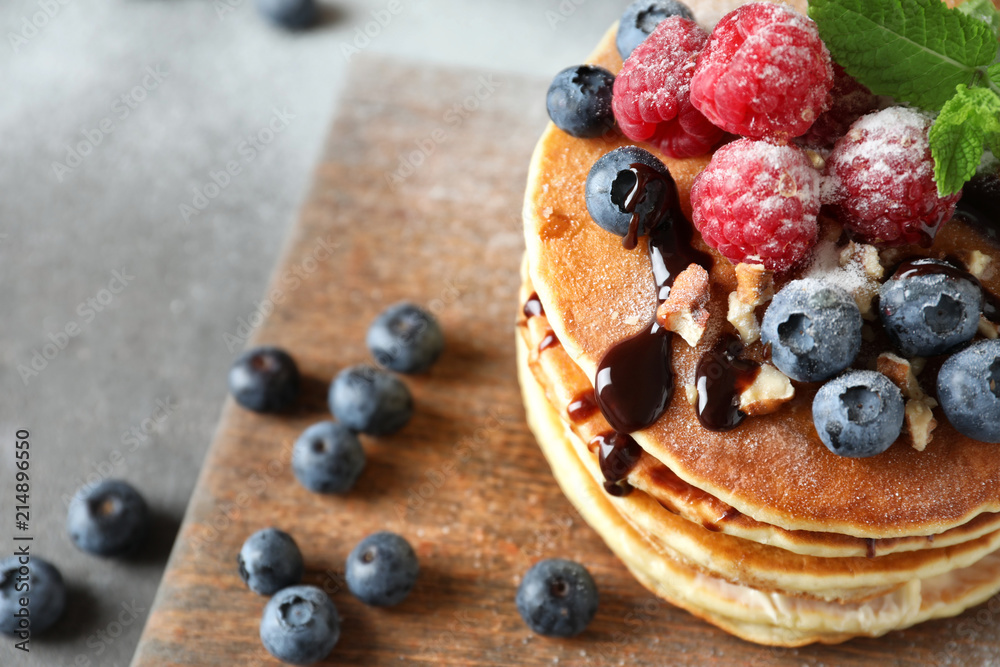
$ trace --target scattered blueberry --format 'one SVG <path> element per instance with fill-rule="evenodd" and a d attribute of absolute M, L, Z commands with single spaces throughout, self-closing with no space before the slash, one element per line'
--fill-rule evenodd
<path fill-rule="evenodd" d="M 879 310 L 885 330 L 894 344 L 905 357 L 931 356 L 945 353 L 972 339 L 977 333 L 982 305 L 982 293 L 979 287 L 968 280 L 949 273 L 950 265 L 934 260 L 919 260 L 911 263 L 913 270 L 905 270 L 899 275 L 885 282 L 880 289 Z"/>
<path fill-rule="evenodd" d="M 613 89 L 615 76 L 605 69 L 591 65 L 580 65 L 564 69 L 555 76 L 548 90 L 546 104 L 549 117 L 557 127 L 574 137 L 583 138 L 596 138 L 616 125 L 612 105 Z"/>
<path fill-rule="evenodd" d="M 818 435 L 829 450 L 837 455 L 856 458 L 874 456 L 888 449 L 900 434 L 904 417 L 904 402 L 900 391 L 885 375 L 872 371 L 850 371 L 826 383 L 815 395 L 812 408 L 814 424 Z"/>
<path fill-rule="evenodd" d="M 417 557 L 410 544 L 402 537 L 396 534 L 382 531 L 368 536 L 355 547 L 348 557 L 346 565 L 346 583 L 352 594 L 366 604 L 376 606 L 392 606 L 400 603 L 408 596 L 416 582 L 419 570 Z"/>
<path fill-rule="evenodd" d="M 70 503 L 67 518 L 67 530 L 74 544 L 83 551 L 102 556 L 122 556 L 134 551 L 146 535 L 150 522 L 150 515 L 146 502 L 135 488 L 122 480 L 105 480 L 93 486 L 85 486 L 79 489 Z"/>
<path fill-rule="evenodd" d="M 824 380 L 847 368 L 854 360 L 860 350 L 862 321 L 860 311 L 854 299 L 843 289 L 815 279 L 803 279 L 790 282 L 777 294 L 769 305 L 763 318 L 761 334 L 763 343 L 771 345 L 771 359 L 775 366 L 790 378 L 804 382 L 812 382 Z"/>
<path fill-rule="evenodd" d="M 329 392 L 329 408 L 340 423 L 355 431 L 375 435 L 386 435 L 399 431 L 410 419 L 413 412 L 413 401 L 407 386 L 392 374 L 364 364 L 345 368 L 332 382 Z"/>
<path fill-rule="evenodd" d="M 366 465 L 365 453 L 356 434 L 347 427 L 331 421 L 326 421 L 312 425 L 301 434 L 294 444 L 292 456 L 292 468 L 296 477 L 305 488 L 316 493 L 345 493 L 352 488 Z"/>
<path fill-rule="evenodd" d="M 292 30 L 298 30 L 310 27 L 317 21 L 319 15 L 316 0 L 256 0 L 257 9 L 264 17 L 280 27 Z"/>
<path fill-rule="evenodd" d="M 1000 339 L 981 341 L 953 355 L 942 365 L 937 378 L 938 399 L 950 423 L 957 431 L 970 438 L 985 442 L 1000 443 Z"/>
<path fill-rule="evenodd" d="M 649 179 L 643 193 L 637 193 L 638 199 L 633 209 L 639 216 L 640 228 L 637 235 L 648 234 L 650 230 L 646 228 L 645 221 L 650 218 L 657 218 L 664 209 L 673 208 L 677 198 L 676 186 L 669 172 L 663 163 L 649 152 L 635 146 L 624 146 L 611 151 L 597 160 L 588 174 L 586 185 L 586 203 L 588 211 L 595 222 L 605 230 L 623 237 L 628 233 L 633 214 L 627 210 L 630 198 L 639 182 L 639 177 L 631 165 L 641 164 L 658 172 L 664 179 Z"/>
<path fill-rule="evenodd" d="M 18 556 L 11 556 L 0 561 L 0 632 L 11 635 L 30 630 L 32 634 L 42 632 L 53 625 L 64 612 L 66 601 L 66 589 L 62 575 L 51 563 L 32 555 L 26 563 L 21 563 Z M 21 598 L 27 598 L 28 619 L 21 617 Z"/>
<path fill-rule="evenodd" d="M 539 562 L 526 573 L 519 587 L 516 597 L 517 609 L 525 623 L 536 633 L 547 636 L 570 637 L 581 634 L 595 616 L 598 605 L 598 593 L 596 585 L 586 568 L 573 561 L 562 559 L 547 559 Z"/>
<path fill-rule="evenodd" d="M 312 665 L 326 658 L 335 646 L 340 636 L 340 619 L 336 608 L 326 593 L 317 587 L 304 585 L 285 588 L 276 593 L 268 602 L 263 613 L 260 626 L 260 638 L 265 648 L 275 657 L 287 663 L 298 665 Z"/>
<path fill-rule="evenodd" d="M 297 397 L 300 385 L 300 377 L 298 369 L 292 357 L 282 349 L 275 347 L 259 347 L 244 352 L 234 363 L 229 372 L 229 388 L 235 400 L 246 409 L 258 412 L 280 412 L 291 406 Z"/>
<path fill-rule="evenodd" d="M 438 358 L 444 349 L 444 335 L 436 319 L 429 313 L 413 304 L 404 302 L 393 305 L 378 316 L 369 328 L 366 337 L 366 343 L 373 356 L 380 365 L 399 373 L 421 373 L 427 371 Z"/>
<path fill-rule="evenodd" d="M 637 0 L 629 5 L 623 13 L 620 20 L 616 40 L 616 48 L 624 61 L 640 43 L 646 39 L 663 20 L 671 16 L 679 16 L 694 21 L 695 17 L 689 8 L 682 3 L 675 0 Z"/>
<path fill-rule="evenodd" d="M 304 565 L 301 553 L 293 538 L 285 532 L 272 527 L 261 530 L 253 534 L 244 542 L 238 557 L 239 574 L 250 590 L 261 595 L 271 595 L 282 589 L 300 583 L 304 572 Z"/>

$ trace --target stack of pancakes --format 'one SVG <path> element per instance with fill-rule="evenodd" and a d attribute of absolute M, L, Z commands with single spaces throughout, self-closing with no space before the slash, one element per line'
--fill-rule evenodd
<path fill-rule="evenodd" d="M 953 615 L 992 596 L 1000 587 L 1000 448 L 958 435 L 939 411 L 932 441 L 923 452 L 912 448 L 905 433 L 886 453 L 867 459 L 840 458 L 826 449 L 816 435 L 810 410 L 816 386 L 796 384 L 796 397 L 772 414 L 749 418 L 733 431 L 715 432 L 702 427 L 684 389 L 694 381 L 695 364 L 731 326 L 726 321 L 728 295 L 737 287 L 733 265 L 714 253 L 710 329 L 695 349 L 674 335 L 675 392 L 667 410 L 654 425 L 632 435 L 643 451 L 627 478 L 630 494 L 610 495 L 592 441 L 613 431 L 593 401 L 593 377 L 603 353 L 613 344 L 643 330 L 656 313 L 656 291 L 644 239 L 634 251 L 590 220 L 583 197 L 587 174 L 598 157 L 629 142 L 618 134 L 598 139 L 576 139 L 550 125 L 537 146 L 531 165 L 524 212 L 527 249 L 522 275 L 521 304 L 532 302 L 519 321 L 517 338 L 519 373 L 529 423 L 565 494 L 641 583 L 658 595 L 740 637 L 764 644 L 791 646 L 878 635 L 933 618 Z M 926 254 L 967 259 L 974 249 L 991 256 L 1000 266 L 1000 250 L 976 229 L 956 220 L 947 224 Z M 689 187 L 710 157 L 674 161 L 652 150 L 670 169 L 689 218 Z M 621 67 L 611 29 L 589 61 L 616 73 Z M 1000 294 L 1000 270 L 983 278 L 985 288 Z M 698 248 L 709 250 L 696 234 Z"/>

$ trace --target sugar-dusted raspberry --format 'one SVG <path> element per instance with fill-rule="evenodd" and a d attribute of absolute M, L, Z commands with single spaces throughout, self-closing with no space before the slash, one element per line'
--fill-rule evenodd
<path fill-rule="evenodd" d="M 780 145 L 743 138 L 717 149 L 708 166 L 695 180 L 691 193 L 694 224 L 708 244 L 734 263 L 763 264 L 767 269 L 779 272 L 792 268 L 806 258 L 817 240 L 818 232 L 817 216 L 820 208 L 821 175 L 801 148 L 791 145 Z"/>
<path fill-rule="evenodd" d="M 706 154 L 722 138 L 723 132 L 706 119 L 689 101 L 689 85 L 697 56 L 707 42 L 708 34 L 693 21 L 674 15 L 666 19 L 632 52 L 615 80 L 612 106 L 617 121 L 625 136 L 632 140 L 649 142 L 670 157 L 683 158 Z"/>
<path fill-rule="evenodd" d="M 828 107 L 833 74 L 830 57 L 813 21 L 782 5 L 756 1 L 740 7 L 724 17 L 717 25 L 699 59 L 691 84 L 691 101 L 709 120 L 726 131 L 757 139 L 768 138 L 783 140 L 803 134 Z"/>
<path fill-rule="evenodd" d="M 818 148 L 832 147 L 836 140 L 843 136 L 857 119 L 877 108 L 878 101 L 871 91 L 852 77 L 840 66 L 840 65 L 833 63 L 834 81 L 830 93 L 831 104 L 829 109 L 818 117 L 810 129 L 795 141 L 801 145 Z"/>
<path fill-rule="evenodd" d="M 828 180 L 824 188 L 824 201 L 833 205 L 838 218 L 851 234 L 866 243 L 892 246 L 910 244 L 930 245 L 942 224 L 951 218 L 961 193 L 939 198 L 934 177 L 934 164 L 928 141 L 931 120 L 917 111 L 900 107 L 893 107 L 861 117 L 836 144 L 827 162 Z"/>

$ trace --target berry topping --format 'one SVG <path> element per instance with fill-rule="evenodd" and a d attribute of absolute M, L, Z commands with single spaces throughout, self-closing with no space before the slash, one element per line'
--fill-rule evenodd
<path fill-rule="evenodd" d="M 937 380 L 938 398 L 951 425 L 963 435 L 983 442 L 1000 443 L 1000 340 L 988 340 L 979 342 L 952 356 L 941 367 Z"/>
<path fill-rule="evenodd" d="M 355 433 L 343 425 L 329 421 L 313 424 L 301 434 L 294 444 L 292 455 L 292 469 L 299 482 L 308 490 L 318 493 L 345 493 L 352 488 L 365 467 L 366 457 L 361 444 Z"/>
<path fill-rule="evenodd" d="M 627 146 L 613 150 L 597 160 L 589 172 L 586 184 L 586 203 L 588 211 L 595 222 L 607 231 L 626 238 L 626 246 L 634 247 L 635 238 L 649 233 L 651 226 L 656 224 L 663 216 L 663 212 L 676 207 L 678 194 L 673 179 L 663 163 L 646 150 L 633 146 Z M 646 170 L 652 170 L 659 178 L 649 178 Z"/>
<path fill-rule="evenodd" d="M 792 268 L 805 259 L 817 240 L 821 176 L 804 152 L 796 146 L 779 146 L 767 142 L 741 139 L 721 147 L 713 156 L 711 163 L 697 178 L 692 189 L 693 221 L 705 241 L 733 263 L 763 264 L 768 270 L 779 272 Z"/>
<path fill-rule="evenodd" d="M 302 555 L 293 538 L 285 532 L 272 527 L 261 530 L 251 535 L 244 543 L 238 556 L 238 569 L 241 578 L 250 590 L 261 595 L 271 595 L 282 589 L 299 583 L 303 577 L 304 567 Z"/>
<path fill-rule="evenodd" d="M 329 655 L 339 639 L 341 631 L 339 614 L 326 592 L 314 586 L 301 585 L 285 588 L 276 593 L 265 606 L 260 625 L 259 634 L 264 647 L 277 659 L 293 665 L 311 665 L 321 661 Z"/>
<path fill-rule="evenodd" d="M 56 623 L 63 614 L 66 604 L 66 588 L 63 577 L 57 568 L 32 552 L 29 565 L 20 561 L 24 557 L 13 555 L 0 560 L 0 632 L 13 636 L 28 632 L 32 635 L 43 632 Z M 26 628 L 22 609 L 26 607 L 30 625 Z M 25 576 L 25 568 L 29 569 L 29 574 Z"/>
<path fill-rule="evenodd" d="M 256 0 L 256 5 L 259 13 L 278 26 L 291 30 L 298 30 L 310 27 L 319 19 L 319 12 L 316 0 Z"/>
<path fill-rule="evenodd" d="M 419 573 L 418 559 L 410 544 L 402 537 L 394 533 L 382 531 L 368 536 L 357 545 L 348 556 L 345 576 L 347 585 L 352 594 L 366 604 L 376 606 L 393 606 L 400 603 L 409 595 L 415 584 Z"/>
<path fill-rule="evenodd" d="M 697 68 L 691 81 L 691 102 L 713 123 L 727 131 L 748 137 L 786 139 L 804 134 L 826 109 L 829 102 L 828 94 L 833 84 L 833 73 L 830 57 L 813 21 L 782 5 L 762 2 L 745 4 L 721 19 L 698 60 Z"/>
<path fill-rule="evenodd" d="M 764 315 L 761 333 L 762 342 L 771 346 L 771 360 L 776 367 L 793 380 L 812 382 L 824 380 L 845 369 L 852 363 L 860 350 L 862 321 L 860 311 L 854 299 L 844 290 L 831 284 L 813 279 L 803 279 L 788 283 L 773 299 Z"/>
<path fill-rule="evenodd" d="M 300 383 L 300 376 L 296 364 L 290 355 L 280 348 L 264 346 L 248 350 L 238 357 L 231 367 L 228 378 L 229 388 L 236 402 L 246 409 L 258 412 L 279 412 L 291 407 L 298 395 Z"/>
<path fill-rule="evenodd" d="M 413 400 L 405 384 L 393 375 L 371 366 L 361 364 L 344 369 L 331 383 L 328 396 L 330 410 L 336 419 L 351 430 L 377 436 L 386 435 L 396 432 L 408 423 L 413 413 Z"/>
<path fill-rule="evenodd" d="M 565 132 L 575 137 L 590 138 L 598 137 L 614 127 L 614 115 L 612 109 L 612 99 L 615 76 L 603 68 L 590 65 L 582 65 L 567 68 L 558 73 L 552 82 L 547 94 L 546 105 L 549 116 L 555 125 Z"/>
<path fill-rule="evenodd" d="M 900 434 L 904 417 L 904 404 L 900 390 L 883 374 L 872 371 L 851 371 L 825 384 L 815 395 L 812 408 L 814 425 L 819 436 L 830 451 L 837 455 L 856 458 L 874 456 L 887 450 Z"/>
<path fill-rule="evenodd" d="M 622 59 L 627 59 L 638 45 L 648 37 L 663 20 L 671 16 L 679 16 L 694 21 L 695 17 L 687 6 L 676 0 L 636 0 L 627 7 L 621 17 L 616 37 L 616 47 Z"/>
<path fill-rule="evenodd" d="M 519 613 L 526 624 L 536 633 L 547 636 L 570 637 L 580 634 L 589 624 L 596 613 L 598 605 L 598 592 L 595 582 L 585 567 L 573 561 L 562 559 L 549 559 L 538 562 L 526 573 L 517 591 L 516 604 Z"/>
<path fill-rule="evenodd" d="M 691 105 L 690 82 L 695 69 L 695 60 L 708 38 L 704 30 L 691 20 L 676 15 L 664 20 L 645 41 L 640 44 L 627 59 L 615 81 L 613 105 L 614 115 L 625 136 L 634 141 L 647 141 L 670 157 L 683 158 L 705 154 L 722 138 L 723 133 Z"/>
<path fill-rule="evenodd" d="M 941 225 L 952 217 L 961 193 L 942 198 L 938 194 L 928 136 L 931 121 L 919 112 L 898 106 L 864 116 L 855 122 L 845 136 L 838 140 L 827 162 L 829 177 L 827 203 L 833 204 L 838 218 L 853 236 L 866 243 L 888 245 L 919 244 L 929 246 Z"/>
<path fill-rule="evenodd" d="M 821 114 L 807 132 L 796 140 L 800 145 L 821 148 L 832 147 L 837 140 L 846 134 L 852 124 L 859 118 L 877 108 L 877 99 L 869 89 L 854 80 L 840 65 L 833 63 L 834 75 L 833 86 L 830 92 L 831 105 L 827 111 Z"/>
<path fill-rule="evenodd" d="M 404 373 L 422 373 L 428 370 L 438 358 L 444 349 L 444 335 L 436 319 L 427 311 L 411 303 L 403 302 L 389 307 L 376 318 L 369 328 L 366 335 L 366 343 L 373 356 L 379 364 L 393 371 Z"/>
<path fill-rule="evenodd" d="M 879 296 L 879 311 L 886 333 L 904 357 L 927 356 L 943 354 L 972 339 L 977 333 L 983 301 L 981 288 L 946 263 L 930 259 L 908 262 L 889 280 L 881 286 Z"/>
<path fill-rule="evenodd" d="M 151 519 L 146 502 L 136 489 L 125 481 L 109 479 L 92 486 L 85 486 L 79 489 L 70 503 L 67 515 L 67 530 L 73 543 L 83 551 L 102 556 L 122 556 L 133 552 L 145 537 Z"/>

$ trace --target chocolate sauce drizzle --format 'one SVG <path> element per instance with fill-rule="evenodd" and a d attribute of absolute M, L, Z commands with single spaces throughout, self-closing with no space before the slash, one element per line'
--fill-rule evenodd
<path fill-rule="evenodd" d="M 674 376 L 672 368 L 672 333 L 661 327 L 654 316 L 642 331 L 611 346 L 600 361 L 594 382 L 597 404 L 616 433 L 599 436 L 612 444 L 608 457 L 618 461 L 638 461 L 638 456 L 631 456 L 633 450 L 642 451 L 627 434 L 650 426 L 663 414 L 672 399 L 674 388 Z M 636 162 L 629 167 L 635 178 L 635 183 L 624 204 L 623 209 L 632 214 L 628 232 L 623 240 L 623 248 L 632 249 L 637 246 L 640 227 L 648 230 L 649 253 L 659 302 L 665 300 L 676 276 L 693 263 L 711 269 L 712 257 L 693 248 L 693 228 L 681 209 L 673 177 Z M 614 487 L 617 496 L 630 491 L 625 480 L 631 468 L 624 465 L 611 469 L 602 465 L 608 483 Z M 638 209 L 652 190 L 660 197 L 644 221 Z M 654 183 L 660 183 L 663 187 L 650 189 Z M 618 454 L 616 446 L 624 453 Z"/>
<path fill-rule="evenodd" d="M 553 331 L 549 330 L 547 334 L 543 338 L 539 344 L 538 351 L 541 352 L 552 347 L 560 345 L 560 341 Z"/>
<path fill-rule="evenodd" d="M 740 394 L 752 384 L 759 374 L 760 363 L 740 358 L 744 350 L 742 342 L 733 334 L 724 334 L 712 350 L 699 359 L 696 369 L 696 386 L 698 391 L 697 416 L 703 427 L 715 431 L 727 431 L 735 428 L 747 417 L 745 413 L 739 410 Z"/>
<path fill-rule="evenodd" d="M 613 496 L 624 496 L 631 492 L 632 488 L 625 480 L 640 460 L 643 450 L 630 435 L 615 432 L 596 436 L 590 443 L 590 449 L 597 449 L 600 466 L 605 478 L 604 489 Z"/>
<path fill-rule="evenodd" d="M 530 319 L 532 317 L 539 316 L 544 314 L 544 309 L 538 296 L 537 292 L 533 292 L 523 306 L 523 313 L 525 317 Z"/>
<path fill-rule="evenodd" d="M 596 412 L 598 407 L 592 390 L 588 390 L 576 396 L 569 404 L 567 408 L 567 413 L 571 421 L 575 423 L 583 422 Z"/>

